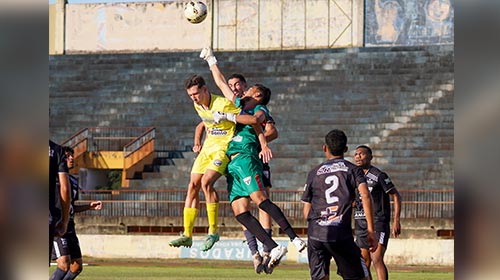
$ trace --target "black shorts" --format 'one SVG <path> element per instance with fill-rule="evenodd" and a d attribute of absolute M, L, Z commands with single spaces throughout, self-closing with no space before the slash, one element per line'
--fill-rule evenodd
<path fill-rule="evenodd" d="M 311 280 L 321 279 L 330 274 L 330 267 L 331 259 L 333 256 L 338 268 L 338 274 L 344 279 L 360 279 L 368 276 L 368 270 L 359 249 L 354 242 L 353 237 L 347 239 L 335 242 L 323 242 L 314 240 L 309 238 L 307 248 Z"/>
<path fill-rule="evenodd" d="M 356 244 L 359 248 L 368 249 L 370 247 L 367 240 L 367 231 L 355 231 L 356 239 Z M 390 230 L 388 228 L 387 230 L 381 231 L 377 231 L 375 232 L 375 236 L 378 241 L 378 243 L 382 245 L 386 248 L 387 248 L 390 234 Z"/>
<path fill-rule="evenodd" d="M 270 167 L 268 163 L 263 163 L 263 183 L 265 187 L 272 188 L 271 178 L 271 174 Z"/>
<path fill-rule="evenodd" d="M 72 231 L 72 232 L 67 233 L 62 237 L 58 237 L 53 239 L 53 245 L 52 255 L 51 257 L 53 261 L 60 257 L 68 255 L 73 259 L 77 259 L 82 257 L 79 241 L 76 235 L 76 232 Z"/>

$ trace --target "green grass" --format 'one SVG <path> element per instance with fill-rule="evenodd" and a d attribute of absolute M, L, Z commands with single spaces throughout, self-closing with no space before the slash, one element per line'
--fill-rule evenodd
<path fill-rule="evenodd" d="M 272 275 L 259 275 L 254 272 L 251 263 L 226 261 L 194 261 L 184 260 L 177 263 L 162 264 L 157 262 L 147 264 L 135 263 L 131 262 L 115 264 L 90 265 L 84 267 L 84 272 L 76 279 L 83 280 L 121 280 L 144 279 L 148 280 L 171 279 L 177 280 L 200 279 L 208 280 L 225 279 L 229 279 L 262 280 L 263 277 L 272 277 L 273 280 L 276 279 L 299 280 L 310 279 L 308 268 L 305 264 L 283 263 L 276 269 Z M 438 280 L 454 279 L 454 275 L 451 268 L 445 269 L 441 269 L 413 266 L 415 267 L 400 267 L 393 269 L 389 268 L 389 275 L 391 279 L 406 280 Z M 342 279 L 336 275 L 332 275 L 330 279 Z M 331 273 L 335 273 L 336 269 L 332 265 Z M 52 272 L 54 267 L 49 270 Z M 372 270 L 372 275 L 375 275 Z"/>

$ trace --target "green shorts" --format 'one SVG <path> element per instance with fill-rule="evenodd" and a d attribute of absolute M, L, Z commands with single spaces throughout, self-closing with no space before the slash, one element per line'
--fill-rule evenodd
<path fill-rule="evenodd" d="M 228 180 L 227 188 L 230 202 L 232 203 L 235 199 L 242 197 L 249 197 L 252 192 L 259 191 L 266 191 L 263 183 L 262 162 L 258 157 L 247 154 L 239 154 L 231 160 L 228 165 Z"/>

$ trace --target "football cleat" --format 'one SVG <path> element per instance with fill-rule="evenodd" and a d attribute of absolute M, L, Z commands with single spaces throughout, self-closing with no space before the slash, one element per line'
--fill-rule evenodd
<path fill-rule="evenodd" d="M 181 247 L 181 246 L 190 248 L 192 245 L 192 239 L 193 238 L 185 236 L 181 231 L 180 236 L 180 237 L 176 239 L 169 242 L 169 246 L 174 247 Z"/>
<path fill-rule="evenodd" d="M 219 241 L 220 237 L 218 233 L 214 233 L 216 234 L 208 234 L 205 239 L 204 242 L 205 243 L 201 246 L 201 250 L 203 251 L 207 251 L 211 249 L 215 243 L 215 242 Z"/>
<path fill-rule="evenodd" d="M 256 273 L 260 274 L 263 270 L 263 263 L 262 265 L 263 260 L 259 252 L 256 252 L 253 256 L 253 262 L 254 268 Z"/>
<path fill-rule="evenodd" d="M 287 253 L 287 248 L 281 245 L 278 245 L 278 246 L 272 249 L 269 255 L 269 261 L 267 265 L 269 269 L 273 269 L 277 266 L 279 265 L 280 261 Z"/>

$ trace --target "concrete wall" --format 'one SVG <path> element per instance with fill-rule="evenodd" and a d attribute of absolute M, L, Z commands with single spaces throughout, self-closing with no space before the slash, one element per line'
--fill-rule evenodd
<path fill-rule="evenodd" d="M 213 44 L 214 48 L 222 50 L 254 50 L 277 49 L 303 49 L 351 47 L 363 46 L 363 0 L 254 0 L 241 1 L 227 0 L 219 0 L 214 2 L 214 13 Z"/>
<path fill-rule="evenodd" d="M 195 237 L 193 248 L 172 248 L 165 245 L 171 240 L 178 236 L 125 235 L 90 235 L 80 234 L 79 238 L 83 256 L 99 258 L 189 258 L 232 260 L 251 260 L 251 255 L 245 243 L 240 239 L 222 239 L 208 252 L 202 253 L 198 249 L 202 241 L 203 236 Z M 385 255 L 386 265 L 435 265 L 452 266 L 454 262 L 454 240 L 398 239 L 391 239 Z M 289 251 L 284 262 L 307 262 L 307 254 L 299 254 L 287 238 L 276 238 L 277 242 L 288 247 Z"/>
<path fill-rule="evenodd" d="M 280 0 L 248 0 L 244 1 L 226 0 L 206 1 L 209 11 L 207 18 L 201 24 L 190 24 L 183 16 L 184 1 L 141 3 L 103 4 L 66 4 L 65 49 L 66 53 L 159 51 L 170 50 L 181 51 L 198 50 L 203 46 L 212 46 L 216 49 L 225 50 L 305 49 L 322 48 L 358 47 L 363 45 L 363 0 Z"/>
<path fill-rule="evenodd" d="M 210 45 L 211 23 L 210 18 L 199 24 L 191 24 L 184 17 L 183 13 L 184 1 L 183 2 L 102 4 L 72 4 L 66 6 L 66 53 L 91 52 L 126 52 L 172 50 L 198 50 L 203 46 Z"/>
<path fill-rule="evenodd" d="M 49 5 L 50 31 L 49 29 L 50 54 L 100 52 L 130 52 L 183 51 L 198 50 L 203 46 L 211 45 L 216 49 L 229 51 L 240 50 L 309 49 L 320 48 L 337 48 L 371 46 L 404 46 L 454 44 L 454 6 L 451 0 L 377 0 L 371 1 L 355 0 L 228 0 L 206 1 L 209 13 L 205 21 L 199 24 L 189 24 L 183 16 L 184 1 L 139 3 L 89 4 L 66 4 L 66 11 L 62 0 L 58 0 L 55 5 Z M 66 23 L 63 19 L 66 12 Z"/>

